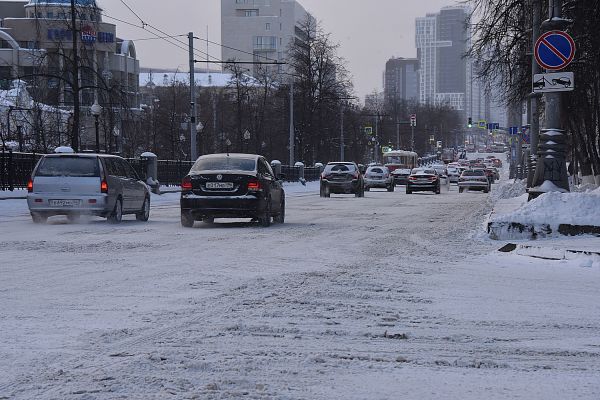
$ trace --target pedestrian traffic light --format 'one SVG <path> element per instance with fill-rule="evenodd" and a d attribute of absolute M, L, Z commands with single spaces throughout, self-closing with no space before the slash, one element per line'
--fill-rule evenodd
<path fill-rule="evenodd" d="M 472 128 L 473 124 L 472 119 L 472 117 L 469 117 L 468 120 L 468 128 Z"/>

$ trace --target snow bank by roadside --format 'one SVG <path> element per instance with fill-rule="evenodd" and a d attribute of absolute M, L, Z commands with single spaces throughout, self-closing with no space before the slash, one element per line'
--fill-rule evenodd
<path fill-rule="evenodd" d="M 562 224 L 575 225 L 596 226 L 600 226 L 600 188 L 593 191 L 582 193 L 566 193 L 550 192 L 542 195 L 536 199 L 525 204 L 520 208 L 512 212 L 491 217 L 490 222 L 497 222 L 518 223 L 526 225 L 542 224 L 546 224 L 552 227 L 557 227 Z"/>

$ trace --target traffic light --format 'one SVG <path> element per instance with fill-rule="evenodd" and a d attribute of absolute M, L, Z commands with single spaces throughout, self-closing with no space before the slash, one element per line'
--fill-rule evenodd
<path fill-rule="evenodd" d="M 472 128 L 473 124 L 472 119 L 472 117 L 468 117 L 468 128 Z"/>

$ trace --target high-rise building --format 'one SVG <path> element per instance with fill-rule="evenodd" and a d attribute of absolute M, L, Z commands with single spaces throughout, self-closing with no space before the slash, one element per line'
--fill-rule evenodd
<path fill-rule="evenodd" d="M 464 57 L 470 35 L 470 30 L 467 23 L 469 12 L 468 8 L 461 6 L 444 7 L 438 14 L 427 14 L 427 17 L 416 18 L 416 37 L 417 55 L 420 65 L 420 78 L 419 99 L 421 103 L 449 104 L 454 109 L 464 111 L 467 97 L 467 67 L 469 60 Z"/>
<path fill-rule="evenodd" d="M 417 59 L 392 58 L 386 62 L 386 68 L 384 76 L 384 96 L 386 105 L 395 100 L 415 101 L 419 99 L 419 79 L 418 75 L 419 63 Z"/>
<path fill-rule="evenodd" d="M 475 121 L 496 122 L 502 124 L 506 119 L 502 112 L 497 91 L 492 83 L 478 76 L 477 68 L 472 59 L 465 56 L 471 44 L 471 30 L 468 23 L 470 13 L 470 9 L 464 6 L 449 6 L 441 9 L 439 13 L 428 14 L 416 19 L 416 36 L 417 58 L 419 62 L 419 101 L 424 104 L 445 104 L 462 113 L 462 117 L 470 117 Z"/>
<path fill-rule="evenodd" d="M 302 26 L 311 17 L 297 0 L 221 0 L 221 10 L 222 60 L 251 61 L 285 61 L 287 51 L 291 43 L 297 39 L 302 40 Z"/>

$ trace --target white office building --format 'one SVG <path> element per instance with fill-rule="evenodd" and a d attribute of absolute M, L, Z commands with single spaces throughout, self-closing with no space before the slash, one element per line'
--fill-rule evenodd
<path fill-rule="evenodd" d="M 300 28 L 311 17 L 298 1 L 294 0 L 221 0 L 222 61 L 232 60 L 248 62 L 263 61 L 285 61 L 287 50 L 292 42 L 298 38 L 302 41 L 302 32 Z M 276 68 L 270 66 L 271 70 L 284 70 L 281 65 Z"/>

